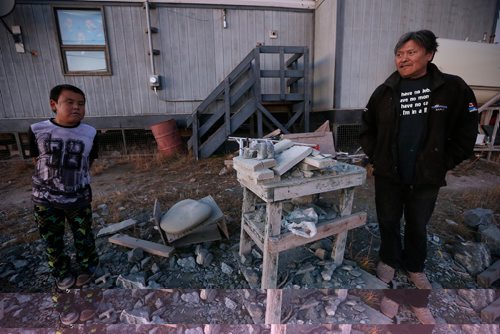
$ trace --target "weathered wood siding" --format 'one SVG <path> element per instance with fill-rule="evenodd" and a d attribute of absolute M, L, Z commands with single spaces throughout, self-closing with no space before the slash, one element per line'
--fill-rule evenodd
<path fill-rule="evenodd" d="M 363 108 L 366 104 L 371 93 L 394 69 L 393 56 L 393 49 L 397 40 L 404 32 L 422 29 L 430 29 L 439 37 L 451 39 L 477 41 L 482 39 L 484 33 L 491 34 L 496 12 L 496 0 L 443 0 L 439 1 L 431 0 L 408 1 L 392 0 L 358 0 L 354 1 L 338 1 L 337 47 L 336 70 L 335 107 L 340 108 Z"/>
<path fill-rule="evenodd" d="M 158 28 L 158 33 L 153 34 L 153 48 L 160 50 L 160 55 L 154 57 L 155 73 L 161 75 L 163 89 L 156 94 L 149 88 L 148 81 L 151 69 L 148 53 L 148 36 L 145 32 L 146 26 L 146 12 L 140 4 L 104 4 L 112 72 L 112 76 L 63 76 L 58 46 L 55 22 L 49 2 L 34 2 L 24 1 L 17 4 L 14 12 L 4 18 L 8 25 L 21 25 L 26 53 L 16 53 L 12 38 L 4 28 L 0 29 L 0 119 L 31 118 L 43 118 L 52 115 L 48 105 L 48 95 L 50 88 L 57 84 L 68 83 L 81 87 L 88 96 L 87 116 L 91 117 L 152 115 L 157 114 L 190 114 L 195 108 L 258 43 L 269 45 L 295 45 L 312 47 L 314 13 L 310 10 L 286 10 L 259 8 L 251 9 L 227 8 L 228 29 L 222 29 L 222 9 L 203 7 L 179 7 L 158 4 L 151 11 L 151 25 Z M 278 39 L 269 39 L 270 30 L 278 31 Z M 29 51 L 37 51 L 33 56 Z"/>

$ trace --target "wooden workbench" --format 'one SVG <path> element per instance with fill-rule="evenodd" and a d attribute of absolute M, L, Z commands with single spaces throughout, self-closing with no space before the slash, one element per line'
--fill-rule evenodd
<path fill-rule="evenodd" d="M 364 168 L 339 162 L 334 166 L 320 172 L 311 178 L 297 177 L 284 177 L 280 180 L 263 183 L 258 183 L 248 179 L 242 175 L 238 175 L 238 180 L 243 188 L 243 196 L 241 230 L 239 253 L 241 257 L 250 253 L 253 243 L 263 252 L 263 269 L 261 283 L 261 289 L 276 289 L 277 285 L 278 261 L 279 253 L 297 247 L 331 236 L 336 236 L 333 246 L 332 257 L 337 265 L 343 263 L 344 251 L 348 230 L 366 224 L 366 213 L 362 212 L 351 214 L 355 187 L 363 184 L 366 179 L 366 172 Z M 329 192 L 340 191 L 339 212 L 339 217 L 335 219 L 317 222 L 317 234 L 311 238 L 300 237 L 290 232 L 281 234 L 282 202 L 298 197 Z M 257 222 L 249 218 L 249 214 L 256 210 L 256 205 L 259 199 L 265 203 L 265 221 Z"/>

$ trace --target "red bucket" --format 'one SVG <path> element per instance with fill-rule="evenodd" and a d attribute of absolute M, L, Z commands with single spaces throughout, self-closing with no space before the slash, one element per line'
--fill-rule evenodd
<path fill-rule="evenodd" d="M 173 154 L 183 152 L 184 150 L 184 145 L 182 141 L 181 137 L 177 129 L 176 122 L 174 119 L 171 119 L 151 126 L 151 130 L 154 136 L 158 146 L 160 153 L 165 156 L 169 156 Z"/>

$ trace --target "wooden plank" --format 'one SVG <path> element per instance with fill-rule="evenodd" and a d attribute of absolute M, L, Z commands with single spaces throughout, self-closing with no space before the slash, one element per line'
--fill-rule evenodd
<path fill-rule="evenodd" d="M 153 211 L 153 218 L 164 245 L 168 245 L 167 238 L 163 230 L 162 229 L 160 224 L 161 220 L 161 210 L 160 205 L 158 199 L 155 199 L 155 201 Z"/>
<path fill-rule="evenodd" d="M 265 159 L 261 160 L 253 159 L 245 159 L 241 157 L 234 157 L 233 159 L 234 165 L 249 171 L 256 171 L 260 169 L 266 169 L 274 167 L 277 163 L 275 159 Z"/>
<path fill-rule="evenodd" d="M 314 177 L 305 180 L 310 181 L 303 184 L 276 188 L 274 190 L 272 200 L 277 201 L 303 196 L 332 191 L 344 188 L 362 185 L 365 181 L 366 175 L 355 174 L 353 175 L 339 175 L 333 178 L 323 179 Z M 273 186 L 273 184 L 267 184 L 262 187 L 268 187 Z"/>
<path fill-rule="evenodd" d="M 113 224 L 105 227 L 98 231 L 97 238 L 108 235 L 117 233 L 118 232 L 128 228 L 137 224 L 137 221 L 133 219 L 128 219 L 119 223 Z"/>
<path fill-rule="evenodd" d="M 291 102 L 303 101 L 304 99 L 304 94 L 300 93 L 289 93 L 284 96 L 284 98 L 282 98 L 280 94 L 262 94 L 262 101 L 267 102 L 282 102 L 286 101 Z"/>
<path fill-rule="evenodd" d="M 256 195 L 251 192 L 251 191 L 244 187 L 243 190 L 243 195 L 241 217 L 241 225 L 242 227 L 240 233 L 240 240 L 239 253 L 240 257 L 250 253 L 252 245 L 251 242 L 251 236 L 244 230 L 245 222 L 244 214 L 251 211 L 255 211 L 255 206 L 257 199 Z"/>
<path fill-rule="evenodd" d="M 266 325 L 273 324 L 280 324 L 281 322 L 282 295 L 282 289 L 268 289 L 266 293 L 266 304 L 265 323 Z"/>
<path fill-rule="evenodd" d="M 261 284 L 261 289 L 276 289 L 277 285 L 278 263 L 279 253 L 270 251 L 270 237 L 277 236 L 280 234 L 281 224 L 282 202 L 266 203 L 266 220 L 264 237 L 263 258 L 263 264 Z"/>
<path fill-rule="evenodd" d="M 260 73 L 261 73 L 261 77 L 266 78 L 280 78 L 281 72 L 283 71 L 279 70 L 261 70 Z M 301 78 L 305 75 L 303 70 L 285 70 L 284 72 L 283 70 L 284 76 L 284 77 L 291 78 Z"/>
<path fill-rule="evenodd" d="M 149 253 L 160 256 L 165 257 L 170 257 L 175 249 L 171 247 L 148 241 L 131 237 L 127 235 L 115 234 L 107 240 L 110 242 L 122 246 L 129 248 L 140 248 Z"/>
<path fill-rule="evenodd" d="M 277 166 L 273 167 L 273 169 L 278 175 L 282 175 L 289 170 L 306 157 L 313 151 L 310 147 L 302 146 L 293 146 L 275 157 L 277 162 Z"/>
<path fill-rule="evenodd" d="M 282 135 L 282 138 L 286 138 L 298 142 L 319 145 L 319 150 L 323 153 L 331 154 L 335 156 L 336 154 L 334 143 L 333 134 L 332 132 L 311 132 L 307 133 L 297 133 Z"/>
<path fill-rule="evenodd" d="M 284 233 L 278 236 L 269 238 L 269 250 L 274 253 L 277 253 L 297 247 L 334 235 L 362 226 L 366 223 L 366 213 L 362 212 L 333 220 L 322 222 L 317 224 L 317 234 L 311 238 L 305 238 L 294 234 L 290 232 Z"/>

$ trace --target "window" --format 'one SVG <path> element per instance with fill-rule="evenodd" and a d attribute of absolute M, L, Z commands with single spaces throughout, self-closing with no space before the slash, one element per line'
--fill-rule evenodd
<path fill-rule="evenodd" d="M 55 15 L 64 74 L 69 75 L 110 75 L 111 72 L 108 47 L 106 38 L 105 27 L 104 12 L 102 7 L 90 8 L 63 8 L 55 7 L 54 10 Z"/>

